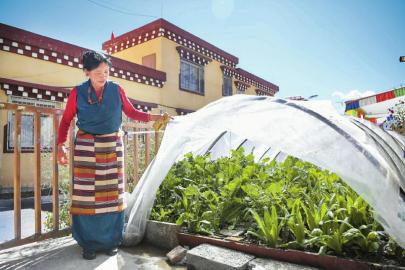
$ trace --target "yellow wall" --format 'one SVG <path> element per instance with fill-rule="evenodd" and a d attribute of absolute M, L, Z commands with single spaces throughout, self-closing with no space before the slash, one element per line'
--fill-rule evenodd
<path fill-rule="evenodd" d="M 54 86 L 71 87 L 76 85 L 86 79 L 85 78 L 84 73 L 79 69 L 51 62 L 12 53 L 0 51 L 0 75 L 1 77 L 15 80 Z"/>
<path fill-rule="evenodd" d="M 142 65 L 142 57 L 155 53 L 156 55 L 156 69 L 163 71 L 162 66 L 162 43 L 163 37 L 159 37 L 144 43 L 139 44 L 133 47 L 114 53 L 114 57 L 120 58 L 125 60 Z"/>
<path fill-rule="evenodd" d="M 0 187 L 9 186 L 10 186 L 9 180 L 9 176 L 6 177 L 6 172 L 10 171 L 9 167 L 10 168 L 12 168 L 9 164 L 4 162 L 4 158 L 5 154 L 3 154 L 3 146 L 4 134 L 3 129 L 4 131 L 4 126 L 7 120 L 7 115 L 6 111 L 0 110 Z M 0 90 L 0 101 L 4 101 L 3 102 L 7 101 L 7 96 L 6 96 L 4 91 Z M 12 183 L 11 181 L 11 185 L 12 187 Z"/>

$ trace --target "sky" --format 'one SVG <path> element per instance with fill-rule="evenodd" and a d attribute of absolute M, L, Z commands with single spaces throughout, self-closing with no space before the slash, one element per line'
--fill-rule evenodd
<path fill-rule="evenodd" d="M 191 33 L 238 57 L 240 67 L 279 86 L 280 90 L 278 97 L 319 95 L 316 99 L 321 100 L 326 99 L 331 100 L 338 110 L 343 110 L 342 101 L 388 90 L 405 85 L 405 63 L 399 63 L 399 57 L 405 54 L 405 0 L 343 0 L 335 1 L 313 0 L 250 0 L 102 0 L 38 1 L 0 0 L 0 22 L 90 49 L 101 50 L 101 44 L 110 38 L 112 30 L 118 36 L 159 18 L 163 18 Z"/>

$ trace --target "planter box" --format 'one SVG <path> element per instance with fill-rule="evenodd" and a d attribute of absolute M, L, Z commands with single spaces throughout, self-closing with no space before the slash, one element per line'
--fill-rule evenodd
<path fill-rule="evenodd" d="M 178 240 L 181 245 L 187 245 L 191 247 L 206 243 L 231 249 L 254 255 L 258 257 L 270 258 L 279 261 L 308 266 L 331 270 L 350 270 L 383 269 L 385 270 L 390 269 L 398 269 L 405 270 L 405 267 L 392 266 L 388 265 L 384 265 L 351 259 L 342 258 L 328 255 L 319 255 L 314 253 L 295 250 L 285 250 L 274 248 L 270 248 L 254 244 L 250 244 L 226 240 L 204 236 L 185 233 L 178 233 Z"/>
<path fill-rule="evenodd" d="M 384 265 L 351 259 L 328 255 L 319 255 L 315 253 L 294 250 L 271 248 L 259 245 L 227 240 L 194 234 L 180 232 L 180 226 L 172 223 L 153 221 L 149 220 L 147 224 L 147 228 L 145 240 L 153 245 L 163 248 L 170 249 L 174 248 L 178 245 L 188 246 L 191 248 L 203 244 L 210 244 L 254 255 L 258 257 L 269 258 L 279 261 L 331 270 L 355 270 L 378 269 L 396 269 L 405 270 L 405 267 L 401 267 L 388 265 Z"/>

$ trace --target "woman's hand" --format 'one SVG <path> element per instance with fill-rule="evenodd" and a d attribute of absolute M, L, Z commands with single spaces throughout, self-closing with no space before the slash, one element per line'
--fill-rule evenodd
<path fill-rule="evenodd" d="M 63 166 L 66 166 L 68 162 L 67 159 L 66 153 L 67 153 L 66 149 L 64 145 L 58 145 L 58 149 L 57 158 L 59 164 Z"/>
<path fill-rule="evenodd" d="M 162 114 L 164 115 L 151 115 L 151 121 L 155 121 L 154 125 L 153 123 L 153 128 L 157 131 L 164 127 L 171 119 L 175 119 L 167 113 Z"/>

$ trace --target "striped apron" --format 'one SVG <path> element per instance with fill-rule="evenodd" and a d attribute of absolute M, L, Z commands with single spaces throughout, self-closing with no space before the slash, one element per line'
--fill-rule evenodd
<path fill-rule="evenodd" d="M 74 172 L 72 194 L 72 202 L 70 210 L 71 214 L 78 215 L 93 215 L 105 213 L 113 213 L 121 212 L 125 209 L 124 194 L 125 189 L 123 180 L 124 176 L 124 165 L 122 132 L 117 132 L 109 134 L 97 135 L 89 134 L 79 130 L 76 135 L 74 150 Z"/>

